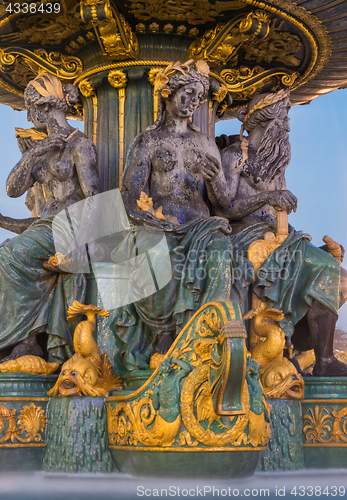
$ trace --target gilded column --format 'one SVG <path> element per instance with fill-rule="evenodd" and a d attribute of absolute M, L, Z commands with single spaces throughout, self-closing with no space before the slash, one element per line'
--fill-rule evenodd
<path fill-rule="evenodd" d="M 128 81 L 126 73 L 122 70 L 114 70 L 109 72 L 108 76 L 108 80 L 111 86 L 118 90 L 118 183 L 120 189 L 124 167 L 124 161 L 125 127 L 125 102 L 126 96 L 125 89 Z"/>

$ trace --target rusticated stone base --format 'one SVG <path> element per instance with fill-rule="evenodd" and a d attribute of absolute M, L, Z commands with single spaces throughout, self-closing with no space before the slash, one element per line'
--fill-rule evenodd
<path fill-rule="evenodd" d="M 267 450 L 262 452 L 258 467 L 258 472 L 278 472 L 299 470 L 304 468 L 304 462 L 303 449 L 301 437 L 301 407 L 299 401 L 269 399 L 267 400 L 271 407 L 271 436 L 269 441 Z"/>
<path fill-rule="evenodd" d="M 103 398 L 81 397 L 51 398 L 48 407 L 48 423 L 47 446 L 43 461 L 42 469 L 47 472 L 88 473 L 103 473 L 112 472 L 114 468 L 108 448 L 108 443 L 106 409 Z"/>

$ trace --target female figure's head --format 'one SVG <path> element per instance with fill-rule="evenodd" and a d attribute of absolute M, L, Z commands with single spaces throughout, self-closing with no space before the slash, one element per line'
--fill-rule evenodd
<path fill-rule="evenodd" d="M 60 122 L 60 126 L 64 126 L 66 121 L 65 118 L 68 110 L 78 102 L 78 92 L 77 88 L 70 84 L 63 86 L 61 82 L 56 76 L 45 73 L 40 73 L 34 80 L 30 81 L 25 90 L 24 95 L 26 105 L 28 112 L 28 121 L 32 121 L 37 130 L 41 130 L 46 129 L 49 123 L 49 119 L 54 116 L 56 121 Z"/>
<path fill-rule="evenodd" d="M 158 116 L 157 120 L 153 126 L 148 128 L 149 130 L 158 128 L 163 123 L 166 113 L 173 114 L 181 118 L 190 118 L 207 96 L 209 85 L 209 66 L 205 62 L 200 60 L 196 62 L 190 60 L 183 64 L 179 62 L 171 63 L 163 70 L 158 73 L 155 79 L 154 86 L 158 94 L 159 105 L 158 108 Z"/>

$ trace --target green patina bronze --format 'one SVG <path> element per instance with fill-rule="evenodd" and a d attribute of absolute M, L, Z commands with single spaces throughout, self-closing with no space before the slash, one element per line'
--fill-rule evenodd
<path fill-rule="evenodd" d="M 302 437 L 305 468 L 344 468 L 347 460 L 347 450 L 346 446 L 347 440 L 346 426 L 347 420 L 347 392 L 345 380 L 337 377 L 320 377 L 318 378 L 310 378 L 305 380 L 305 399 L 301 402 L 302 412 Z"/>
<path fill-rule="evenodd" d="M 86 473 L 107 473 L 115 471 L 107 446 L 108 444 L 107 433 L 106 410 L 103 398 L 77 397 L 66 398 L 51 398 L 47 412 L 48 425 L 47 440 L 47 446 L 43 460 L 42 469 L 47 472 Z"/>
<path fill-rule="evenodd" d="M 271 410 L 271 436 L 267 447 L 267 451 L 262 451 L 257 470 L 260 472 L 283 472 L 300 470 L 305 468 L 304 463 L 304 455 L 301 437 L 301 425 L 302 421 L 301 406 L 299 401 L 268 399 Z"/>

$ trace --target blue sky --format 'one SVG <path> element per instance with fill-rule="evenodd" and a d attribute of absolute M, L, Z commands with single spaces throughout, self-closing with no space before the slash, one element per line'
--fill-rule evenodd
<path fill-rule="evenodd" d="M 290 112 L 291 126 L 290 139 L 292 147 L 292 159 L 286 174 L 287 188 L 293 192 L 299 200 L 297 213 L 289 215 L 289 222 L 297 229 L 310 234 L 315 245 L 319 246 L 323 244 L 322 237 L 327 234 L 347 248 L 347 129 L 346 124 L 347 102 L 347 90 L 340 90 L 314 100 L 310 105 L 293 107 Z M 15 138 L 15 127 L 27 128 L 31 126 L 27 121 L 25 112 L 17 112 L 6 106 L 0 104 L 0 143 L 2 160 L 0 174 L 0 212 L 4 215 L 21 218 L 31 216 L 24 204 L 25 195 L 17 199 L 11 199 L 6 195 L 5 186 L 7 176 L 21 156 Z M 220 121 L 216 127 L 216 136 L 224 133 L 228 135 L 238 133 L 241 124 L 236 120 Z M 340 311 L 339 326 L 347 331 L 347 303 Z M 14 234 L 0 229 L 0 242 Z M 347 256 L 343 267 L 347 267 Z M 82 123 L 75 124 L 81 128 Z"/>

